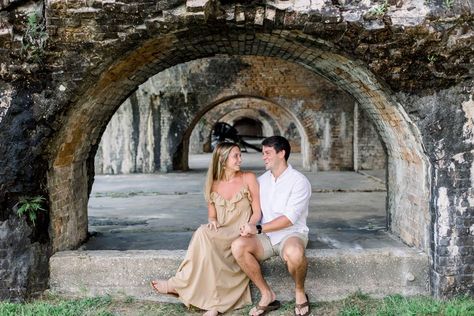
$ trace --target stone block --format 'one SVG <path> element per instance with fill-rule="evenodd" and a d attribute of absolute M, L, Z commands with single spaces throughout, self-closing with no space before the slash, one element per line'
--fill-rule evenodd
<path fill-rule="evenodd" d="M 381 249 L 355 251 L 351 250 L 307 250 L 309 266 L 306 282 L 308 294 L 315 301 L 325 301 L 343 298 L 359 290 L 377 298 L 392 294 L 402 294 L 407 296 L 428 294 L 428 278 L 429 264 L 427 256 L 409 248 Z M 168 296 L 156 295 L 149 284 L 150 280 L 158 278 L 167 278 L 173 275 L 184 256 L 185 251 L 67 251 L 57 253 L 50 259 L 50 290 L 62 296 L 82 297 L 109 294 L 115 297 L 133 296 L 135 299 L 177 302 Z M 281 300 L 293 300 L 293 282 L 280 258 L 274 258 L 265 262 L 262 268 L 267 280 Z M 254 299 L 257 293 L 252 288 Z"/>

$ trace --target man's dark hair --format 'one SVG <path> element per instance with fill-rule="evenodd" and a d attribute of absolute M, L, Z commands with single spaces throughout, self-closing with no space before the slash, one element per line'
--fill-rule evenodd
<path fill-rule="evenodd" d="M 288 141 L 285 137 L 279 136 L 272 136 L 263 140 L 262 145 L 263 146 L 269 147 L 273 147 L 278 154 L 281 150 L 285 150 L 285 160 L 287 161 L 290 155 L 291 151 L 291 147 Z"/>

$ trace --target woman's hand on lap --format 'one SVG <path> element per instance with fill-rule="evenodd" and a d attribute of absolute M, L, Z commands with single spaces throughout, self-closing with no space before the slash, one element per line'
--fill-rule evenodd
<path fill-rule="evenodd" d="M 213 219 L 209 219 L 209 221 L 207 225 L 207 227 L 211 230 L 219 231 L 218 230 L 219 226 L 220 227 L 217 221 L 218 220 Z"/>

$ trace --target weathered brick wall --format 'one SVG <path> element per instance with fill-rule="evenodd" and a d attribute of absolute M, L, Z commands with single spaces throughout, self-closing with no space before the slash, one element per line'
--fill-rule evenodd
<path fill-rule="evenodd" d="M 41 154 L 45 149 L 45 141 L 50 134 L 48 129 L 38 123 L 41 119 L 40 110 L 47 103 L 40 98 L 36 98 L 45 88 L 45 84 L 38 78 L 37 71 L 40 67 L 31 60 L 31 55 L 34 51 L 25 47 L 22 36 L 27 28 L 28 13 L 42 14 L 42 2 L 8 1 L 0 2 L 0 204 L 0 299 L 21 300 L 31 295 L 42 292 L 48 285 L 49 268 L 48 263 L 52 253 L 50 237 L 48 231 L 50 220 L 49 212 L 40 212 L 34 226 L 28 219 L 18 217 L 13 211 L 18 207 L 18 198 L 23 195 L 30 196 L 41 195 L 47 197 L 47 182 L 45 178 L 48 164 L 46 160 Z M 50 209 L 47 201 L 42 207 Z"/>
<path fill-rule="evenodd" d="M 325 78 L 352 96 L 373 123 L 387 150 L 388 182 L 387 206 L 392 232 L 406 243 L 431 254 L 433 261 L 431 285 L 434 295 L 445 296 L 473 291 L 472 262 L 472 179 L 472 153 L 471 133 L 464 134 L 464 126 L 471 124 L 469 96 L 472 92 L 473 33 L 472 28 L 474 9 L 468 0 L 458 0 L 450 7 L 431 1 L 406 0 L 371 12 L 378 4 L 356 2 L 344 4 L 302 1 L 235 3 L 204 2 L 196 8 L 194 1 L 146 1 L 122 2 L 69 0 L 3 2 L 0 11 L 0 215 L 2 239 L 12 240 L 4 250 L 11 254 L 3 264 L 1 297 L 24 297 L 45 286 L 46 256 L 40 257 L 38 249 L 60 250 L 78 246 L 87 229 L 81 224 L 87 215 L 87 197 L 93 181 L 93 161 L 100 137 L 113 114 L 138 86 L 160 71 L 184 62 L 219 55 L 254 55 L 280 58 L 302 66 Z M 50 230 L 28 224 L 33 233 L 28 235 L 26 226 L 11 224 L 15 216 L 13 208 L 20 195 L 39 195 L 47 197 L 50 218 L 44 218 Z M 46 18 L 47 44 L 42 48 L 41 38 L 23 42 L 28 29 L 27 15 L 31 10 Z M 297 108 L 303 126 L 314 121 L 314 117 L 305 114 L 303 106 Z M 167 108 L 169 115 L 182 119 L 185 113 L 178 108 Z M 178 145 L 177 155 L 184 153 L 186 144 Z M 170 105 L 173 97 L 164 95 L 163 99 Z M 310 136 L 309 141 L 321 142 L 319 138 Z M 22 52 L 22 45 L 34 43 Z M 62 192 L 65 199 L 56 202 Z M 174 101 L 183 104 L 184 98 Z"/>
<path fill-rule="evenodd" d="M 152 173 L 160 170 L 161 112 L 158 102 L 153 101 L 158 97 L 154 94 L 156 86 L 145 84 L 136 92 L 122 104 L 108 124 L 106 129 L 102 137 L 95 159 L 95 173 L 102 174 L 141 173 Z"/>
<path fill-rule="evenodd" d="M 473 90 L 474 86 L 471 82 L 467 83 L 458 87 L 439 91 L 428 96 L 400 96 L 417 121 L 423 136 L 424 144 L 432 162 L 432 181 L 433 194 L 431 200 L 434 206 L 433 211 L 433 240 L 431 245 L 433 256 L 433 291 L 439 296 L 463 293 L 474 294 L 474 288 L 472 280 L 474 264 L 474 111 Z"/>
<path fill-rule="evenodd" d="M 359 160 L 358 165 L 359 169 L 365 170 L 380 169 L 386 169 L 386 154 L 377 132 L 363 111 L 358 116 L 358 129 L 357 136 L 358 158 Z"/>

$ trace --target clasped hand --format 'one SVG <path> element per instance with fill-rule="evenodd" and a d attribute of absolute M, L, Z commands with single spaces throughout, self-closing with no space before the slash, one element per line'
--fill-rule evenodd
<path fill-rule="evenodd" d="M 240 227 L 240 235 L 244 237 L 248 237 L 256 234 L 256 229 L 255 225 L 248 223 L 246 223 Z"/>

